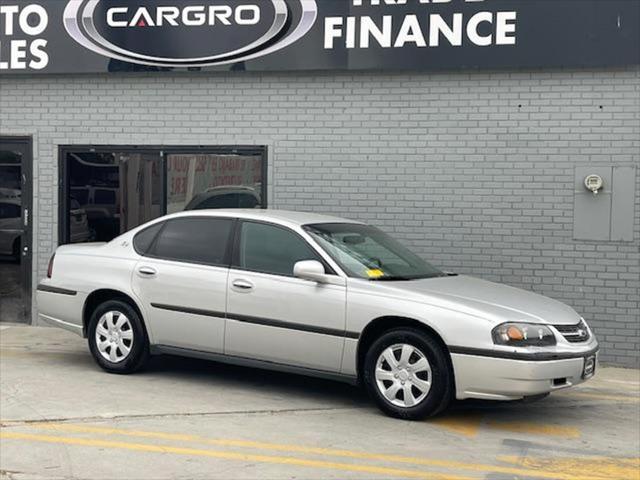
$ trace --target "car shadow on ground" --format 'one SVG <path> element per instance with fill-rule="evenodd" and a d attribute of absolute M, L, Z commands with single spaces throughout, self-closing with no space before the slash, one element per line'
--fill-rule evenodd
<path fill-rule="evenodd" d="M 212 388 L 229 388 L 273 394 L 279 396 L 312 400 L 327 408 L 354 408 L 377 411 L 373 401 L 369 399 L 364 389 L 358 386 L 326 379 L 227 364 L 208 360 L 167 355 L 152 356 L 145 369 L 129 377 L 135 384 L 135 378 L 138 377 L 185 385 L 208 386 Z M 507 401 L 455 400 L 446 411 L 439 415 L 437 419 L 451 419 L 475 421 L 480 417 L 496 420 L 506 419 L 525 414 L 529 421 L 543 421 L 551 416 L 556 416 L 560 410 L 570 414 L 577 406 L 576 399 L 557 394 L 534 401 Z M 43 350 L 38 346 L 28 347 L 29 355 L 42 356 L 42 361 L 52 361 L 58 368 L 78 371 L 83 370 L 93 370 L 97 373 L 107 375 L 95 363 L 86 348 L 68 350 L 64 348 L 64 344 L 60 344 L 61 349 L 57 351 Z M 597 409 L 597 404 L 580 404 L 581 411 Z"/>
<path fill-rule="evenodd" d="M 183 381 L 194 381 L 218 385 L 222 384 L 251 389 L 267 390 L 281 395 L 311 398 L 348 407 L 375 409 L 373 401 L 369 399 L 364 389 L 359 386 L 326 379 L 232 365 L 206 360 L 166 355 L 152 357 L 144 374 L 157 375 Z M 478 417 L 488 417 L 498 420 L 511 418 L 515 415 L 522 415 L 524 411 L 531 421 L 548 419 L 549 414 L 554 413 L 560 407 L 575 408 L 575 401 L 553 395 L 544 398 L 513 401 L 465 400 L 454 400 L 446 411 L 437 416 L 437 418 L 476 421 Z"/>
<path fill-rule="evenodd" d="M 186 381 L 210 382 L 216 384 L 233 385 L 237 387 L 265 389 L 286 395 L 330 400 L 334 403 L 366 406 L 368 402 L 367 396 L 363 389 L 347 383 L 320 378 L 248 367 L 244 367 L 207 360 L 167 355 L 153 356 L 144 370 L 144 374 L 158 375 Z"/>

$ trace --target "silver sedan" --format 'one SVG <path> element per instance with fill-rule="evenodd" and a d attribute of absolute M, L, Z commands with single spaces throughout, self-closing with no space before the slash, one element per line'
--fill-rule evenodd
<path fill-rule="evenodd" d="M 583 318 L 569 306 L 533 293 L 471 277 L 441 271 L 375 227 L 349 220 L 307 213 L 251 210 L 205 210 L 180 213 L 155 220 L 106 243 L 60 246 L 50 261 L 48 275 L 37 288 L 40 319 L 84 336 L 97 363 L 109 373 L 131 373 L 142 367 L 150 354 L 169 353 L 363 384 L 379 407 L 389 415 L 415 420 L 442 411 L 454 398 L 509 400 L 544 396 L 550 392 L 575 385 L 595 375 L 598 343 Z"/>

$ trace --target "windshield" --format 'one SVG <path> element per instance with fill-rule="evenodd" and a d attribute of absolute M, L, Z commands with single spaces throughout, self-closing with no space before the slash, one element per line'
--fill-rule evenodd
<path fill-rule="evenodd" d="M 310 233 L 320 245 L 341 267 L 349 276 L 372 280 L 409 280 L 444 276 L 445 274 L 403 246 L 397 241 L 377 228 L 359 224 L 316 224 L 304 226 L 305 230 Z"/>

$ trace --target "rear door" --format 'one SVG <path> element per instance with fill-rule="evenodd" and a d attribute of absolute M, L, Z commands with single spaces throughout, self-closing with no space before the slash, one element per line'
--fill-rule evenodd
<path fill-rule="evenodd" d="M 322 260 L 305 239 L 290 229 L 275 225 L 252 221 L 240 221 L 235 253 L 229 279 L 225 354 L 331 372 L 340 371 L 345 334 L 346 287 L 318 283 L 293 277 L 293 267 L 296 262 L 304 260 Z"/>
<path fill-rule="evenodd" d="M 133 289 L 142 301 L 149 316 L 148 323 L 155 344 L 207 352 L 222 353 L 224 341 L 226 294 L 230 254 L 230 240 L 236 219 L 204 216 L 173 218 L 136 236 L 136 249 L 145 257 L 137 264 L 133 277 Z"/>

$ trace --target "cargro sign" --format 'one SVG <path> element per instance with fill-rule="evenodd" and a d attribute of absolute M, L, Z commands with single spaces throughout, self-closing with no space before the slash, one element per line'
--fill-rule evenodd
<path fill-rule="evenodd" d="M 27 73 L 61 73 L 193 70 L 431 70 L 566 67 L 598 67 L 640 64 L 640 0 L 2 0 L 0 4 L 0 75 Z"/>

